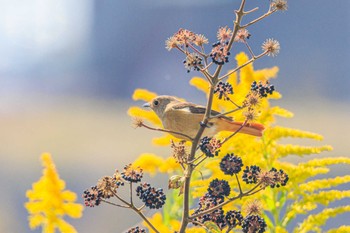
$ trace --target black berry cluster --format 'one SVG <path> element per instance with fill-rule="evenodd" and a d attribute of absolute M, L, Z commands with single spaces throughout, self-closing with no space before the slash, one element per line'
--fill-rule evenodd
<path fill-rule="evenodd" d="M 240 172 L 243 165 L 242 160 L 240 157 L 236 156 L 232 153 L 230 154 L 228 154 L 223 157 L 220 163 L 220 169 L 227 175 L 231 175 L 236 174 Z"/>
<path fill-rule="evenodd" d="M 200 67 L 202 64 L 202 58 L 200 58 L 197 54 L 193 53 L 190 53 L 183 62 L 188 73 L 193 69 L 195 71 L 200 71 Z"/>
<path fill-rule="evenodd" d="M 274 85 L 269 85 L 268 81 L 264 84 L 260 81 L 258 84 L 256 81 L 253 81 L 252 85 L 251 83 L 251 91 L 258 92 L 261 97 L 267 97 L 269 93 L 271 96 L 275 90 L 275 89 Z"/>
<path fill-rule="evenodd" d="M 246 169 L 243 170 L 243 174 L 242 179 L 248 184 L 253 184 L 257 183 L 258 177 L 258 176 L 261 171 L 260 167 L 259 167 L 255 165 L 249 166 L 251 167 L 246 166 Z"/>
<path fill-rule="evenodd" d="M 202 138 L 200 142 L 199 147 L 204 154 L 208 157 L 213 157 L 218 155 L 220 151 L 221 150 L 217 150 L 221 147 L 221 145 L 220 141 L 215 139 L 216 138 L 211 138 L 206 136 Z"/>
<path fill-rule="evenodd" d="M 231 189 L 227 181 L 225 180 L 220 180 L 216 178 L 217 179 L 212 180 L 209 185 L 208 190 L 209 195 L 211 195 L 217 197 L 221 197 L 228 196 L 230 193 Z"/>
<path fill-rule="evenodd" d="M 138 227 L 138 226 L 131 228 L 125 233 L 146 233 L 146 230 Z"/>
<path fill-rule="evenodd" d="M 257 233 L 261 233 L 265 232 L 267 226 L 264 220 L 264 219 L 257 215 L 248 215 L 247 217 L 243 219 L 242 226 L 242 231 L 245 233 L 252 232 Z"/>
<path fill-rule="evenodd" d="M 225 100 L 230 100 L 229 95 L 232 94 L 233 94 L 233 88 L 231 84 L 227 82 L 222 82 L 220 81 L 217 85 L 214 90 L 214 93 L 217 94 L 219 99 L 225 98 L 223 99 Z"/>
<path fill-rule="evenodd" d="M 279 188 L 281 186 L 285 186 L 287 183 L 289 179 L 289 177 L 281 168 L 279 171 L 275 168 L 273 168 L 269 171 L 273 173 L 274 173 L 274 178 L 273 178 L 275 182 L 273 182 L 275 183 L 269 186 L 272 188 L 276 187 Z"/>
<path fill-rule="evenodd" d="M 84 202 L 85 206 L 90 207 L 98 206 L 101 202 L 102 197 L 103 195 L 102 191 L 97 188 L 97 186 L 92 186 L 91 188 L 84 191 L 82 197 L 84 198 Z"/>
<path fill-rule="evenodd" d="M 242 225 L 243 217 L 240 211 L 232 210 L 234 211 L 228 211 L 226 214 L 225 219 L 227 224 L 229 228 L 230 229 L 234 228 L 234 227 Z"/>
<path fill-rule="evenodd" d="M 136 189 L 136 194 L 141 200 L 141 201 L 145 203 L 145 205 L 151 209 L 158 209 L 162 207 L 165 203 L 166 197 L 163 191 L 164 190 L 160 188 L 156 189 L 155 188 L 150 186 L 150 184 L 145 182 L 145 183 L 140 184 Z"/>
<path fill-rule="evenodd" d="M 142 181 L 141 180 L 143 176 L 143 170 L 140 168 L 133 168 L 130 163 L 129 165 L 124 166 L 124 170 L 121 174 L 123 179 L 130 182 L 136 183 L 140 181 Z"/>
<path fill-rule="evenodd" d="M 229 57 L 230 53 L 228 50 L 228 41 L 223 42 L 219 41 L 218 41 L 212 45 L 213 48 L 210 54 L 211 59 L 212 57 L 212 62 L 218 65 L 222 65 L 229 62 Z"/>
<path fill-rule="evenodd" d="M 222 208 L 220 208 L 216 210 L 207 214 L 205 214 L 194 219 L 195 221 L 196 222 L 203 223 L 207 221 L 211 221 L 216 223 L 220 228 L 221 229 L 225 227 L 226 225 L 225 216 L 223 211 Z M 224 197 L 219 197 L 213 196 L 208 193 L 207 193 L 199 199 L 199 208 L 193 213 L 196 214 L 200 213 L 203 211 L 212 208 L 216 206 L 224 201 Z"/>

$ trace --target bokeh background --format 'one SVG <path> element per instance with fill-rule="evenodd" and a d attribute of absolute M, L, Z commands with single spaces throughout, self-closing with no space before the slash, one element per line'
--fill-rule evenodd
<path fill-rule="evenodd" d="M 2 201 L 0 211 L 0 232 L 30 232 L 27 223 L 27 213 L 23 206 L 26 200 L 25 192 L 41 175 L 41 165 L 39 159 L 42 152 L 51 152 L 61 177 L 66 180 L 68 188 L 80 194 L 84 189 L 94 184 L 99 177 L 113 173 L 115 167 L 120 169 L 143 152 L 155 152 L 165 157 L 170 155 L 169 148 L 156 148 L 151 145 L 151 137 L 159 134 L 140 129 L 135 130 L 131 125 L 131 120 L 126 113 L 129 106 L 142 103 L 132 103 L 131 96 L 134 88 L 146 88 L 161 94 L 177 95 L 198 103 L 205 103 L 204 95 L 188 84 L 189 79 L 197 73 L 187 74 L 183 66 L 181 54 L 164 49 L 164 41 L 181 27 L 206 35 L 214 43 L 217 27 L 232 24 L 234 9 L 238 7 L 239 0 L 179 0 L 175 1 L 153 0 L 114 1 L 110 0 L 34 0 L 30 1 L 12 0 L 0 0 L 0 180 Z M 267 38 L 277 38 L 281 44 L 281 53 L 275 58 L 266 57 L 257 61 L 254 65 L 256 69 L 275 66 L 280 67 L 279 78 L 273 82 L 284 98 L 275 102 L 295 113 L 295 117 L 287 120 L 280 119 L 279 124 L 324 134 L 324 142 L 319 143 L 334 145 L 334 151 L 320 156 L 350 156 L 349 143 L 350 91 L 349 63 L 350 45 L 350 0 L 294 0 L 289 2 L 289 10 L 284 13 L 278 13 L 251 27 L 251 44 L 255 51 L 260 51 L 260 45 Z M 105 206 L 85 210 L 83 218 L 69 221 L 81 232 L 121 232 L 140 221 L 133 212 Z M 247 10 L 259 5 L 260 11 L 251 18 L 264 11 L 268 1 L 252 0 L 247 3 Z M 344 224 L 349 215 L 344 215 L 329 222 L 328 227 Z M 166 188 L 167 176 L 160 176 L 155 183 Z M 339 166 L 332 175 L 348 173 L 348 168 Z"/>

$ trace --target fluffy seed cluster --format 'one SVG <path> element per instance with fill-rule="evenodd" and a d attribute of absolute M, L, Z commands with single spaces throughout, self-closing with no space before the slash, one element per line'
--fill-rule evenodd
<path fill-rule="evenodd" d="M 217 85 L 214 90 L 214 93 L 217 94 L 219 99 L 230 100 L 229 95 L 233 94 L 233 88 L 231 84 L 227 82 L 222 82 L 220 81 Z"/>
<path fill-rule="evenodd" d="M 263 208 L 263 207 L 260 201 L 256 199 L 255 200 L 248 202 L 246 206 L 245 207 L 245 211 L 247 215 L 258 215 L 260 216 L 262 212 Z"/>
<path fill-rule="evenodd" d="M 228 154 L 223 157 L 220 163 L 220 169 L 227 175 L 231 175 L 236 174 L 240 172 L 243 165 L 242 160 L 241 158 L 231 153 L 232 154 Z"/>
<path fill-rule="evenodd" d="M 202 138 L 200 142 L 199 147 L 204 154 L 208 157 L 213 157 L 218 155 L 220 151 L 221 150 L 217 150 L 221 147 L 221 141 L 214 138 L 211 138 L 206 136 Z"/>
<path fill-rule="evenodd" d="M 261 98 L 263 97 L 267 97 L 269 95 L 267 94 L 272 95 L 275 90 L 275 89 L 274 85 L 269 85 L 269 82 L 267 81 L 264 83 L 261 82 L 261 80 L 258 84 L 256 81 L 252 81 L 254 82 L 251 85 L 251 91 L 254 92 L 258 93 Z"/>
<path fill-rule="evenodd" d="M 105 176 L 98 180 L 97 185 L 97 189 L 102 192 L 102 198 L 108 199 L 109 198 L 113 196 L 113 193 L 115 193 L 118 187 L 119 187 L 116 182 L 116 181 L 113 177 L 107 176 Z"/>
<path fill-rule="evenodd" d="M 237 42 L 243 42 L 243 43 L 248 39 L 250 38 L 251 34 L 250 35 L 247 29 L 241 29 L 239 30 L 238 30 L 234 40 Z"/>
<path fill-rule="evenodd" d="M 286 11 L 288 7 L 287 5 L 287 1 L 283 0 L 274 0 L 272 1 L 271 2 L 271 9 L 273 10 Z"/>
<path fill-rule="evenodd" d="M 242 177 L 243 181 L 247 183 L 248 184 L 255 184 L 257 183 L 259 174 L 261 171 L 260 167 L 256 166 L 257 165 L 254 165 L 247 167 L 246 165 L 246 169 L 243 170 L 243 173 Z"/>
<path fill-rule="evenodd" d="M 132 228 L 131 228 L 125 233 L 146 233 L 146 230 L 141 228 L 137 226 Z"/>
<path fill-rule="evenodd" d="M 167 39 L 165 43 L 166 45 L 166 49 L 170 50 L 174 48 L 180 48 L 178 47 L 186 48 L 190 46 L 188 45 L 194 45 L 201 46 L 208 43 L 208 39 L 204 36 L 200 34 L 196 34 L 193 32 L 189 30 L 185 29 L 179 29 L 179 31 L 174 34 L 174 35 Z"/>
<path fill-rule="evenodd" d="M 136 195 L 140 198 L 143 203 L 144 201 L 145 206 L 149 207 L 151 209 L 158 209 L 162 207 L 165 203 L 166 197 L 163 191 L 164 190 L 160 188 L 156 189 L 150 185 L 151 184 L 145 182 L 145 183 L 140 184 L 136 189 Z"/>
<path fill-rule="evenodd" d="M 177 162 L 181 164 L 186 162 L 187 160 L 187 154 L 185 146 L 185 141 L 182 141 L 177 144 L 175 144 L 172 140 L 171 143 L 171 148 L 173 149 L 173 153 L 172 155 L 176 161 Z"/>
<path fill-rule="evenodd" d="M 92 187 L 84 191 L 82 197 L 83 197 L 85 206 L 90 207 L 98 206 L 101 202 L 102 198 L 102 191 L 97 188 L 97 186 L 92 186 Z"/>
<path fill-rule="evenodd" d="M 272 39 L 267 39 L 263 44 L 262 46 L 262 50 L 267 53 L 268 56 L 273 56 L 271 57 L 277 56 L 280 50 L 280 43 L 276 40 Z"/>
<path fill-rule="evenodd" d="M 140 181 L 142 181 L 141 180 L 143 176 L 143 169 L 139 168 L 141 167 L 133 168 L 131 164 L 124 166 L 124 170 L 121 174 L 123 179 L 130 182 L 136 183 Z"/>
<path fill-rule="evenodd" d="M 234 211 L 228 211 L 226 214 L 225 219 L 227 224 L 229 228 L 230 229 L 234 228 L 234 227 L 242 225 L 243 217 L 240 211 L 232 210 Z"/>
<path fill-rule="evenodd" d="M 212 180 L 209 185 L 208 190 L 209 195 L 215 196 L 216 197 L 220 197 L 229 196 L 231 189 L 228 182 L 225 180 L 220 180 L 216 178 L 217 179 Z"/>
<path fill-rule="evenodd" d="M 202 58 L 196 53 L 191 53 L 187 55 L 185 60 L 183 62 L 188 73 L 192 70 L 196 71 L 200 71 L 200 67 L 202 64 Z"/>
<path fill-rule="evenodd" d="M 289 179 L 289 177 L 281 168 L 279 171 L 275 168 L 272 168 L 270 171 L 270 173 L 273 173 L 273 177 L 274 183 L 269 186 L 273 188 L 275 187 L 279 188 L 281 186 L 285 186 L 287 183 Z"/>
<path fill-rule="evenodd" d="M 264 220 L 264 219 L 257 215 L 248 215 L 247 217 L 243 219 L 242 226 L 242 231 L 245 233 L 261 233 L 265 232 L 267 226 Z"/>

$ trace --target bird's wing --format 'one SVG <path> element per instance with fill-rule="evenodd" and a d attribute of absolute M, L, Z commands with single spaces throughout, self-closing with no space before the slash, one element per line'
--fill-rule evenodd
<path fill-rule="evenodd" d="M 188 112 L 192 114 L 205 114 L 206 108 L 202 106 L 187 102 L 183 102 L 181 103 L 177 103 L 177 104 L 172 106 L 173 109 L 176 110 L 184 111 Z M 221 113 L 214 110 L 212 110 L 211 113 L 212 116 L 215 116 L 221 114 Z M 231 117 L 223 116 L 219 118 L 223 118 L 232 121 L 232 119 Z"/>

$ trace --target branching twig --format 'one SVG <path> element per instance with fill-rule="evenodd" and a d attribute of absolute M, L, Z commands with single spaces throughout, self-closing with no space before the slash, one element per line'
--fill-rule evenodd
<path fill-rule="evenodd" d="M 164 132 L 172 134 L 176 134 L 187 138 L 191 141 L 193 141 L 193 139 L 189 136 L 185 134 L 178 132 L 176 132 L 164 129 L 159 128 L 155 128 L 148 126 L 141 122 L 140 124 L 141 126 L 151 130 L 157 131 Z"/>

